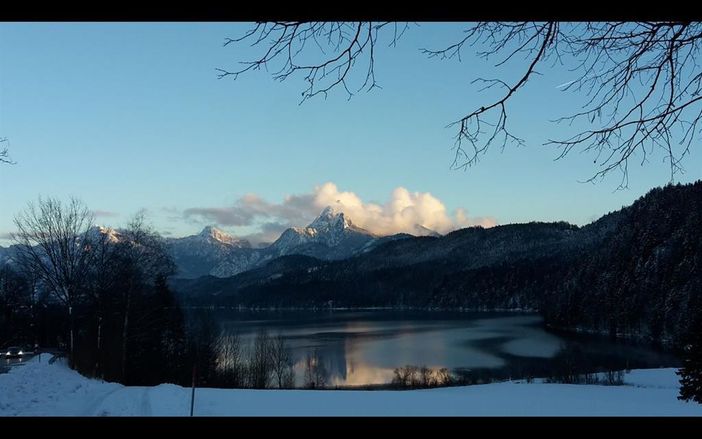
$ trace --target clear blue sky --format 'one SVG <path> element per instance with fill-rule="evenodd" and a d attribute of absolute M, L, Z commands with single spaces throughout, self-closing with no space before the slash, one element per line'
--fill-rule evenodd
<path fill-rule="evenodd" d="M 449 170 L 453 131 L 445 125 L 485 101 L 470 82 L 476 76 L 509 77 L 509 72 L 495 70 L 487 63 L 466 53 L 462 62 L 431 60 L 419 53 L 419 47 L 440 47 L 459 38 L 463 24 L 424 24 L 409 31 L 395 48 L 383 48 L 377 55 L 376 74 L 382 90 L 359 94 L 349 101 L 342 92 L 297 105 L 304 85 L 298 77 L 279 84 L 263 71 L 236 80 L 217 80 L 215 67 L 233 67 L 249 50 L 221 46 L 225 37 L 240 35 L 249 25 L 241 23 L 86 23 L 0 23 L 0 137 L 8 137 L 15 166 L 0 166 L 0 235 L 13 231 L 12 217 L 38 195 L 81 198 L 92 209 L 116 213 L 99 221 L 119 225 L 138 210 L 146 208 L 157 228 L 176 236 L 195 232 L 203 225 L 182 218 L 182 210 L 195 207 L 227 207 L 244 194 L 253 193 L 272 203 L 280 203 L 286 195 L 307 193 L 327 180 L 367 201 L 384 203 L 397 186 L 434 195 L 451 211 L 464 207 L 470 215 L 494 217 L 499 224 L 537 220 L 564 220 L 580 225 L 631 202 L 655 186 L 666 185 L 670 176 L 661 156 L 653 157 L 645 167 L 631 166 L 629 190 L 615 191 L 620 176 L 616 174 L 597 184 L 579 183 L 596 172 L 591 156 L 575 153 L 561 161 L 553 161 L 557 151 L 541 145 L 544 139 L 571 131 L 548 122 L 580 102 L 555 87 L 574 78 L 566 70 L 546 70 L 513 101 L 511 109 L 512 130 L 527 140 L 527 147 L 493 151 L 466 172 Z M 675 181 L 693 181 L 702 177 L 702 156 L 696 148 L 684 163 L 687 172 Z M 252 231 L 228 227 L 234 234 Z"/>

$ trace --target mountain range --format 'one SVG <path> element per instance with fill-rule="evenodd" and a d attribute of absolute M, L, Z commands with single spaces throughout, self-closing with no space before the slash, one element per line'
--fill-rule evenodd
<path fill-rule="evenodd" d="M 177 278 L 195 278 L 206 275 L 218 277 L 229 277 L 263 265 L 278 257 L 295 254 L 308 256 L 324 260 L 340 260 L 370 249 L 378 243 L 411 236 L 405 234 L 395 235 L 391 237 L 379 237 L 355 225 L 345 214 L 330 207 L 326 207 L 315 220 L 305 227 L 294 227 L 286 229 L 272 244 L 262 248 L 253 248 L 248 241 L 235 238 L 211 226 L 206 227 L 200 234 L 181 238 L 171 238 L 167 240 L 178 269 Z"/>

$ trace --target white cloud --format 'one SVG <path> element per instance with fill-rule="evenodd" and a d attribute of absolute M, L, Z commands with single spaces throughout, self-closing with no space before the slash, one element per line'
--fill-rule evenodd
<path fill-rule="evenodd" d="M 486 218 L 469 219 L 464 209 L 457 209 L 453 216 L 448 213 L 444 204 L 430 193 L 426 192 L 411 192 L 402 186 L 394 189 L 389 199 L 385 204 L 365 203 L 355 194 L 351 192 L 340 192 L 335 184 L 328 182 L 316 188 L 314 194 L 314 204 L 318 209 L 330 205 L 335 207 L 344 212 L 354 223 L 363 228 L 379 235 L 387 235 L 402 232 L 417 234 L 426 234 L 419 226 L 436 231 L 443 234 L 459 228 L 475 225 L 491 226 L 495 224 L 494 220 Z"/>

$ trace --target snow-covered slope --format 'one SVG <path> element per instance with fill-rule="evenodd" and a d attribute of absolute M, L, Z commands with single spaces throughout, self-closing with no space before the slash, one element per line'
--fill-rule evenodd
<path fill-rule="evenodd" d="M 416 235 L 421 236 L 441 237 L 442 235 L 434 230 L 428 228 L 422 225 L 416 223 L 415 227 L 415 231 Z"/>
<path fill-rule="evenodd" d="M 361 248 L 355 253 L 357 254 L 366 253 L 387 242 L 403 239 L 411 238 L 415 236 L 405 233 L 399 233 L 397 234 L 380 237 L 373 240 L 369 241 Z"/>
<path fill-rule="evenodd" d="M 625 386 L 547 384 L 539 382 L 527 383 L 514 381 L 481 385 L 410 391 L 288 390 L 244 390 L 197 388 L 195 394 L 194 415 L 199 416 L 702 416 L 702 404 L 677 400 L 678 384 L 674 369 L 634 370 L 625 376 Z M 148 387 L 130 387 L 85 378 L 59 362 L 48 364 L 49 354 L 43 354 L 40 361 L 36 358 L 0 376 L 0 416 L 189 416 L 191 389 L 170 384 Z"/>
<path fill-rule="evenodd" d="M 9 261 L 13 252 L 11 248 L 8 247 L 8 248 L 0 246 L 0 267 L 2 266 Z"/>
<path fill-rule="evenodd" d="M 232 245 L 230 246 L 241 248 L 251 248 L 250 243 L 246 240 L 233 237 L 225 232 L 213 226 L 207 226 L 197 235 L 185 238 L 186 242 L 190 237 L 190 241 L 194 241 L 202 243 Z"/>

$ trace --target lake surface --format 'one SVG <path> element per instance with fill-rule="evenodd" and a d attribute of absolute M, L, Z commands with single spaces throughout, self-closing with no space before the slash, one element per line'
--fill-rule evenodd
<path fill-rule="evenodd" d="M 357 386 L 389 383 L 393 378 L 393 369 L 407 365 L 443 368 L 474 378 L 475 382 L 524 377 L 547 377 L 565 370 L 587 372 L 633 368 L 671 367 L 679 366 L 679 360 L 673 355 L 648 347 L 616 342 L 601 337 L 554 334 L 545 330 L 540 316 L 533 314 L 482 312 L 376 311 L 218 311 L 214 312 L 223 332 L 239 334 L 244 345 L 250 346 L 258 331 L 265 330 L 272 335 L 283 335 L 295 361 L 296 385 L 303 385 L 306 356 L 315 355 L 323 366 L 327 384 L 333 386 Z"/>

